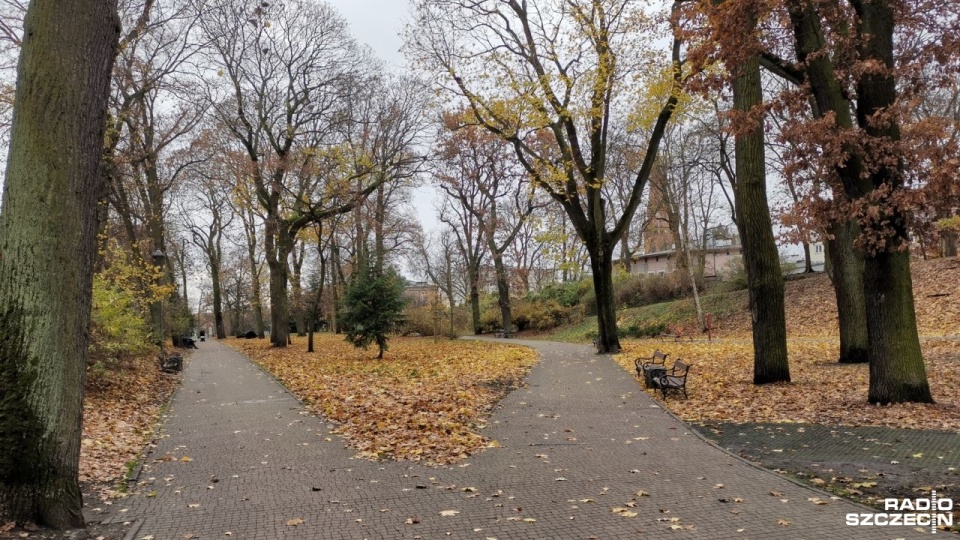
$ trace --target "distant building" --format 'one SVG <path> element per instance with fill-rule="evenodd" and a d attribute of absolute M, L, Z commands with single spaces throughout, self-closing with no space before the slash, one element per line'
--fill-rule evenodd
<path fill-rule="evenodd" d="M 635 255 L 631 258 L 630 273 L 635 275 L 652 274 L 664 275 L 676 270 L 679 251 L 673 240 L 673 236 L 666 224 L 666 219 L 662 216 L 651 220 L 644 229 L 643 233 L 645 253 Z M 725 226 L 717 226 L 708 230 L 705 236 L 706 246 L 702 249 L 692 247 L 691 254 L 696 261 L 702 252 L 704 265 L 703 277 L 708 278 L 719 278 L 727 269 L 731 262 L 742 259 L 742 248 L 738 235 Z M 662 209 L 657 211 L 663 213 Z"/>
<path fill-rule="evenodd" d="M 437 286 L 425 281 L 417 281 L 415 282 L 407 281 L 404 290 L 403 296 L 409 307 L 419 307 L 433 305 L 439 300 L 439 290 Z"/>
<path fill-rule="evenodd" d="M 647 274 L 654 274 L 663 275 L 673 272 L 676 267 L 677 250 L 671 249 L 657 252 L 635 255 L 631 261 L 631 273 L 636 275 Z M 704 270 L 703 277 L 708 278 L 718 278 L 727 270 L 731 262 L 742 259 L 742 246 L 732 244 L 728 246 L 718 246 L 708 247 L 704 250 Z M 701 250 L 696 250 L 692 255 L 697 256 Z"/>

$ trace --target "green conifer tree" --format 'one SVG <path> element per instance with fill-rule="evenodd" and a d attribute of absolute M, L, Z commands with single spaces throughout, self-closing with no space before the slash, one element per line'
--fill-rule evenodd
<path fill-rule="evenodd" d="M 379 349 L 378 359 L 382 359 L 388 347 L 388 334 L 401 314 L 405 303 L 403 296 L 403 280 L 392 268 L 381 274 L 365 264 L 358 269 L 358 273 L 351 282 L 346 292 L 343 322 L 347 329 L 346 340 L 359 348 L 366 349 L 370 344 L 375 342 Z"/>

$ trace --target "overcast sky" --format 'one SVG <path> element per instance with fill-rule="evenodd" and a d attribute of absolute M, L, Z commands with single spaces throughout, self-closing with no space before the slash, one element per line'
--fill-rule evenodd
<path fill-rule="evenodd" d="M 399 50 L 403 44 L 400 35 L 404 22 L 408 20 L 408 0 L 326 0 L 331 4 L 345 17 L 350 24 L 352 34 L 361 42 L 370 46 L 380 58 L 386 61 L 394 69 L 398 71 L 405 69 L 406 62 Z M 414 190 L 412 203 L 416 208 L 418 217 L 425 230 L 432 230 L 438 228 L 438 222 L 435 217 L 434 203 L 436 194 L 432 187 L 426 186 Z M 417 273 L 415 269 L 407 269 L 413 273 Z"/>
<path fill-rule="evenodd" d="M 403 42 L 399 36 L 404 21 L 407 20 L 408 0 L 326 0 L 332 5 L 347 19 L 350 24 L 352 33 L 359 41 L 372 47 L 381 58 L 398 68 L 404 64 L 403 57 L 399 50 Z"/>

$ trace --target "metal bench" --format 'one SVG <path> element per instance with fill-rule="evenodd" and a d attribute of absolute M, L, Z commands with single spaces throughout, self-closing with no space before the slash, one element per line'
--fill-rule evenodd
<path fill-rule="evenodd" d="M 682 391 L 685 399 L 688 397 L 686 387 L 689 371 L 692 366 L 678 359 L 670 369 L 665 374 L 658 377 L 653 380 L 654 386 L 660 389 L 665 400 L 669 390 L 673 390 Z"/>
<path fill-rule="evenodd" d="M 642 378 L 646 388 L 652 388 L 654 378 L 664 374 L 666 371 L 665 363 L 669 355 L 657 349 L 649 359 L 641 358 L 635 359 L 635 366 L 638 378 Z"/>

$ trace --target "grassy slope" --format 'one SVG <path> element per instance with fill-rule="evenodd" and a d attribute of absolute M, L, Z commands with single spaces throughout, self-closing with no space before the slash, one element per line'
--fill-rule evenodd
<path fill-rule="evenodd" d="M 916 309 L 920 334 L 924 336 L 960 335 L 960 259 L 951 258 L 926 261 L 912 261 L 912 269 Z M 786 299 L 788 332 L 791 337 L 828 337 L 837 335 L 837 318 L 834 294 L 828 277 L 822 273 L 789 280 L 786 285 Z M 705 312 L 713 314 L 715 337 L 748 337 L 750 333 L 750 317 L 746 290 L 705 295 L 701 299 Z M 695 310 L 692 298 L 618 311 L 618 326 L 623 327 L 633 324 L 643 327 L 658 324 L 691 324 L 695 317 Z M 579 324 L 562 327 L 540 337 L 544 339 L 573 342 L 591 342 L 590 333 L 596 331 L 596 317 L 587 317 Z"/>

